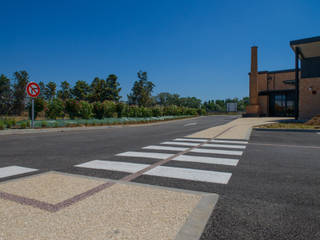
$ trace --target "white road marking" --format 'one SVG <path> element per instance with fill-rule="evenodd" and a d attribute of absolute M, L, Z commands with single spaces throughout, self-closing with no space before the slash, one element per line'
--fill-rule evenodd
<path fill-rule="evenodd" d="M 181 155 L 177 157 L 172 160 L 178 161 L 193 162 L 201 163 L 214 164 L 233 166 L 235 166 L 238 164 L 239 160 L 233 159 L 223 158 L 205 157 L 197 156 L 185 155 Z"/>
<path fill-rule="evenodd" d="M 175 145 L 188 146 L 195 146 L 199 145 L 199 143 L 183 142 L 178 142 L 168 141 L 166 142 L 162 142 L 161 144 L 171 145 Z"/>
<path fill-rule="evenodd" d="M 141 152 L 129 151 L 128 152 L 120 153 L 121 154 L 116 154 L 116 156 L 120 156 L 135 157 L 149 158 L 162 159 L 166 159 L 174 155 L 175 154 L 159 153 Z"/>
<path fill-rule="evenodd" d="M 241 144 L 245 144 L 249 143 L 247 141 L 243 141 L 229 140 L 221 140 L 213 139 L 215 140 L 211 140 L 210 142 L 221 143 L 230 143 Z"/>
<path fill-rule="evenodd" d="M 202 149 L 197 148 L 196 149 L 192 149 L 191 152 L 202 153 L 220 154 L 231 155 L 235 155 L 240 156 L 244 153 L 242 151 L 238 151 L 222 150 L 210 149 L 206 149 L 200 148 Z"/>
<path fill-rule="evenodd" d="M 125 162 L 109 161 L 98 160 L 94 160 L 81 164 L 75 166 L 78 167 L 94 169 L 99 169 L 115 171 L 119 171 L 132 173 L 137 172 L 151 165 L 143 164 L 138 164 Z"/>
<path fill-rule="evenodd" d="M 143 149 L 159 150 L 177 151 L 184 151 L 188 149 L 189 148 L 179 147 L 169 147 L 165 146 L 149 145 L 151 146 L 143 147 Z"/>
<path fill-rule="evenodd" d="M 227 184 L 232 175 L 231 173 L 223 172 L 211 171 L 203 170 L 199 170 L 183 168 L 169 167 L 163 166 L 159 166 L 146 172 L 145 175 L 147 175 L 165 177 L 180 179 L 198 181 L 216 183 L 223 184 Z"/>
<path fill-rule="evenodd" d="M 4 167 L 0 168 L 0 178 L 3 178 L 16 175 L 27 173 L 35 171 L 37 171 L 37 169 L 28 168 L 24 167 L 14 166 L 10 166 L 8 167 Z"/>
<path fill-rule="evenodd" d="M 178 141 L 193 142 L 206 142 L 209 140 L 207 139 L 196 139 L 182 138 L 178 138 L 174 139 L 174 141 Z"/>
<path fill-rule="evenodd" d="M 187 124 L 183 125 L 185 126 L 193 126 L 198 124 L 196 123 L 189 123 Z"/>
<path fill-rule="evenodd" d="M 232 145 L 216 144 L 203 144 L 202 147 L 213 147 L 224 148 L 228 148 L 241 149 L 245 149 L 246 147 L 247 146 L 237 145 Z"/>

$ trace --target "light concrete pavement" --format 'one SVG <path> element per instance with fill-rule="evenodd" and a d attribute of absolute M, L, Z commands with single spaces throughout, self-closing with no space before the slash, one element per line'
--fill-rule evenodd
<path fill-rule="evenodd" d="M 251 131 L 254 126 L 263 125 L 261 124 L 271 123 L 280 120 L 287 119 L 289 118 L 273 118 L 267 117 L 265 118 L 239 118 L 231 122 L 227 123 L 223 125 L 216 126 L 199 132 L 197 132 L 187 136 L 187 137 L 194 138 L 206 138 L 227 139 L 241 139 L 248 140 L 250 136 Z"/>

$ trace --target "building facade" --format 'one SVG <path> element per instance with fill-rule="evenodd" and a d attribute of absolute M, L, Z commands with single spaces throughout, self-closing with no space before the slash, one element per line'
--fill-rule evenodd
<path fill-rule="evenodd" d="M 295 53 L 295 69 L 282 70 L 278 71 L 258 71 L 258 63 L 257 59 L 258 49 L 255 45 L 251 49 L 251 72 L 249 73 L 250 97 L 250 105 L 247 107 L 246 116 L 281 116 L 296 117 L 296 119 L 308 119 L 315 115 L 320 114 L 320 36 L 313 38 L 303 39 L 289 42 L 291 47 Z"/>

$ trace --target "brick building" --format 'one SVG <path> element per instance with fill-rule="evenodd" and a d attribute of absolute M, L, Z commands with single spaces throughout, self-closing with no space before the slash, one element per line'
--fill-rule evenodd
<path fill-rule="evenodd" d="M 282 70 L 278 71 L 258 71 L 257 53 L 257 46 L 251 47 L 251 72 L 249 73 L 250 87 L 250 104 L 246 110 L 246 116 L 293 116 L 297 119 L 308 119 L 315 115 L 320 114 L 320 37 L 315 37 L 292 41 L 291 40 L 290 45 L 295 54 L 295 69 Z"/>

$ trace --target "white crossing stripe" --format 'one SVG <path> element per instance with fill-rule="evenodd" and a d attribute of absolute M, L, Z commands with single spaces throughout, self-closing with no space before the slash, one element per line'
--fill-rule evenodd
<path fill-rule="evenodd" d="M 188 149 L 189 148 L 179 147 L 169 147 L 165 146 L 149 145 L 151 146 L 143 147 L 143 149 L 159 150 L 177 151 L 184 151 Z"/>
<path fill-rule="evenodd" d="M 246 147 L 247 146 L 237 145 L 233 145 L 217 144 L 203 144 L 202 147 L 213 147 L 224 148 L 228 148 L 241 149 L 245 149 Z"/>
<path fill-rule="evenodd" d="M 186 126 L 190 126 L 197 125 L 197 123 L 193 122 L 194 123 L 190 123 L 183 125 Z"/>
<path fill-rule="evenodd" d="M 183 142 L 176 142 L 168 141 L 166 142 L 162 142 L 161 144 L 171 145 L 175 145 L 188 146 L 195 146 L 199 145 L 199 143 Z"/>
<path fill-rule="evenodd" d="M 132 173 L 137 172 L 151 165 L 143 164 L 138 164 L 125 162 L 109 161 L 98 160 L 94 160 L 81 164 L 75 166 L 78 167 L 94 169 L 99 169 L 115 171 L 119 171 Z"/>
<path fill-rule="evenodd" d="M 249 143 L 247 141 L 243 141 L 229 140 L 221 140 L 213 139 L 215 140 L 211 140 L 210 142 L 221 143 L 230 143 L 241 144 L 245 144 Z"/>
<path fill-rule="evenodd" d="M 145 175 L 147 175 L 165 177 L 180 179 L 198 181 L 216 183 L 223 184 L 227 184 L 232 175 L 231 173 L 223 172 L 211 171 L 203 170 L 199 170 L 183 168 L 169 167 L 163 166 L 159 166 L 146 172 Z"/>
<path fill-rule="evenodd" d="M 27 173 L 35 171 L 37 171 L 37 169 L 23 167 L 15 166 L 7 166 L 9 167 L 4 167 L 0 168 L 0 178 L 3 178 L 16 175 Z"/>
<path fill-rule="evenodd" d="M 196 139 L 182 138 L 177 138 L 173 140 L 175 141 L 179 141 L 194 142 L 206 142 L 209 140 L 207 139 Z"/>
<path fill-rule="evenodd" d="M 238 151 L 222 150 L 211 149 L 195 148 L 197 149 L 192 149 L 191 152 L 202 153 L 220 154 L 230 155 L 234 155 L 241 156 L 243 152 L 242 151 Z"/>
<path fill-rule="evenodd" d="M 175 154 L 159 153 L 141 152 L 131 151 L 127 151 L 129 152 L 119 153 L 121 154 L 116 154 L 116 156 L 136 157 L 148 158 L 161 159 L 166 159 L 174 155 Z"/>
<path fill-rule="evenodd" d="M 199 156 L 183 155 L 181 155 L 177 157 L 172 160 L 178 161 L 193 162 L 201 163 L 214 164 L 233 166 L 235 166 L 238 164 L 239 160 L 226 158 L 205 157 Z"/>

